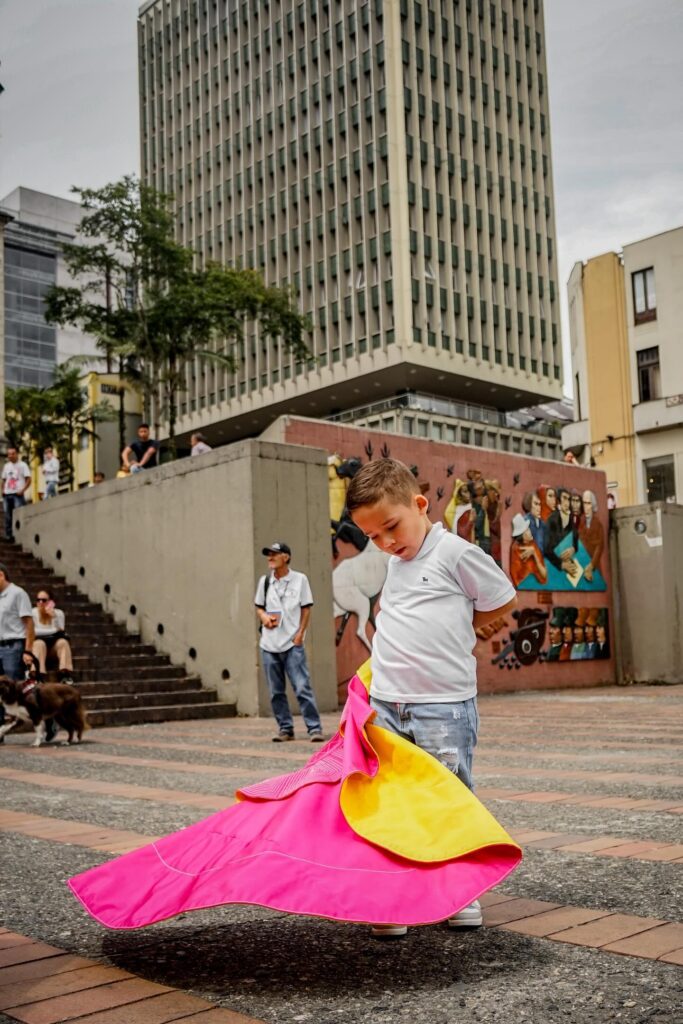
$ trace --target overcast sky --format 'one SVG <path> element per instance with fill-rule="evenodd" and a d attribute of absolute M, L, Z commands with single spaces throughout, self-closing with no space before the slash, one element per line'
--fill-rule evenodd
<path fill-rule="evenodd" d="M 683 0 L 545 0 L 560 292 L 564 302 L 566 280 L 575 262 L 683 223 Z M 0 81 L 6 90 L 0 97 L 0 198 L 19 185 L 68 197 L 71 184 L 98 187 L 138 168 L 136 0 L 0 0 Z M 563 334 L 567 353 L 568 328 L 564 317 Z M 568 387 L 572 378 L 565 358 Z"/>

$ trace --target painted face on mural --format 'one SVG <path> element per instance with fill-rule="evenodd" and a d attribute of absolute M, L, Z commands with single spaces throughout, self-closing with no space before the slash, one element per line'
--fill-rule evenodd
<path fill-rule="evenodd" d="M 556 510 L 557 504 L 557 497 L 555 489 L 549 486 L 546 492 L 546 504 L 548 508 L 552 511 Z"/>
<path fill-rule="evenodd" d="M 605 626 L 601 625 L 596 625 L 596 635 L 598 643 L 605 643 L 607 638 Z"/>
<path fill-rule="evenodd" d="M 580 643 L 584 642 L 584 628 L 578 625 L 574 627 L 573 635 L 575 643 Z"/>
<path fill-rule="evenodd" d="M 562 642 L 562 629 L 558 626 L 551 626 L 549 632 L 550 641 L 552 645 L 556 645 Z"/>
<path fill-rule="evenodd" d="M 567 625 L 563 627 L 562 634 L 564 642 L 569 643 L 573 642 L 573 629 L 571 625 Z"/>
<path fill-rule="evenodd" d="M 428 499 L 423 495 L 414 495 L 409 506 L 384 499 L 373 505 L 364 506 L 354 510 L 352 517 L 357 526 L 382 550 L 391 555 L 395 555 L 404 560 L 410 560 L 417 554 L 432 524 L 427 517 Z"/>
<path fill-rule="evenodd" d="M 563 491 L 560 495 L 560 510 L 564 513 L 568 513 L 570 510 L 570 495 L 568 491 Z"/>
<path fill-rule="evenodd" d="M 534 492 L 531 497 L 530 508 L 531 513 L 535 518 L 539 518 L 541 515 L 541 502 L 540 498 L 538 494 Z"/>
<path fill-rule="evenodd" d="M 585 491 L 582 498 L 583 510 L 584 514 L 587 519 L 591 519 L 593 512 L 593 502 L 592 493 L 589 491 Z"/>
<path fill-rule="evenodd" d="M 572 492 L 570 499 L 570 504 L 572 513 L 576 515 L 580 515 L 582 510 L 582 502 L 581 495 L 577 492 Z"/>
<path fill-rule="evenodd" d="M 585 638 L 587 642 L 591 643 L 595 641 L 596 634 L 594 626 L 587 624 L 585 628 Z"/>

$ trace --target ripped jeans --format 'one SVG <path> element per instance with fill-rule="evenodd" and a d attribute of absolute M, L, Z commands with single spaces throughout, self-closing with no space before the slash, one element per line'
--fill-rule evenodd
<path fill-rule="evenodd" d="M 473 752 L 476 745 L 479 720 L 476 697 L 460 702 L 446 703 L 420 703 L 400 704 L 378 700 L 371 696 L 370 705 L 377 713 L 374 723 L 411 741 L 432 755 L 457 776 L 469 789 L 473 790 L 472 771 Z"/>

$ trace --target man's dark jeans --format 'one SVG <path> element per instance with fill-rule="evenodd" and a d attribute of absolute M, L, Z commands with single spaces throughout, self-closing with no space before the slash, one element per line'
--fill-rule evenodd
<path fill-rule="evenodd" d="M 6 675 L 11 679 L 17 681 L 21 680 L 24 675 L 23 657 L 25 644 L 23 640 L 16 640 L 4 646 L 0 645 L 0 674 Z M 5 713 L 4 706 L 0 702 L 0 726 L 5 722 Z"/>
<path fill-rule="evenodd" d="M 4 529 L 5 539 L 9 540 L 13 540 L 13 516 L 15 509 L 22 507 L 26 504 L 26 500 L 23 494 L 12 494 L 3 496 L 4 506 Z"/>

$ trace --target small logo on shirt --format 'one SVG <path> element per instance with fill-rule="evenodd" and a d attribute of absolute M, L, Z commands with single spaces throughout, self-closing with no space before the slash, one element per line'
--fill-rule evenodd
<path fill-rule="evenodd" d="M 429 580 L 426 576 L 422 576 L 422 582 L 428 583 L 429 581 Z"/>

